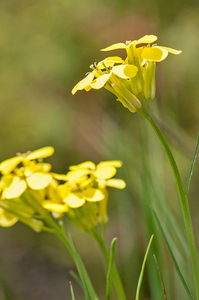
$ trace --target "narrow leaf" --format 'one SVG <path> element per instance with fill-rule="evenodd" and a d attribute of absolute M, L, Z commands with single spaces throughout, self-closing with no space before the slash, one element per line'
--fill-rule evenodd
<path fill-rule="evenodd" d="M 162 235 L 163 239 L 168 251 L 173 263 L 179 277 L 188 295 L 189 299 L 193 300 L 193 298 L 188 287 L 184 278 L 182 274 L 175 258 L 168 242 L 165 235 L 162 227 L 158 217 L 154 209 L 152 207 L 152 212 L 157 224 Z"/>
<path fill-rule="evenodd" d="M 73 283 L 69 282 L 70 284 L 70 288 L 71 292 L 72 300 L 75 300 L 75 298 L 73 290 L 72 284 Z"/>
<path fill-rule="evenodd" d="M 81 281 L 83 285 L 83 289 L 85 294 L 85 299 L 88 300 L 92 299 L 93 300 L 98 300 L 98 298 L 93 287 L 89 277 L 87 273 L 83 263 L 71 239 L 70 238 L 70 243 L 72 248 L 75 261 L 78 271 L 80 275 Z"/>
<path fill-rule="evenodd" d="M 151 244 L 152 240 L 154 235 L 152 235 L 149 241 L 145 255 L 142 265 L 141 272 L 139 278 L 136 292 L 136 296 L 135 300 L 139 300 L 140 289 L 141 287 L 143 277 L 145 268 L 146 261 L 148 254 Z"/>
<path fill-rule="evenodd" d="M 116 246 L 116 242 L 117 240 L 118 239 L 114 238 L 111 243 L 111 247 L 110 258 L 108 268 L 107 278 L 106 287 L 106 299 L 109 300 L 110 300 L 110 293 L 111 281 L 112 273 L 114 262 Z"/>
<path fill-rule="evenodd" d="M 186 197 L 188 198 L 189 189 L 192 175 L 193 173 L 193 171 L 196 160 L 199 148 L 199 135 L 198 133 L 198 137 L 196 146 L 194 155 L 191 165 L 188 178 L 186 190 Z"/>
<path fill-rule="evenodd" d="M 71 271 L 73 270 L 69 271 L 69 273 L 78 284 L 79 286 L 83 288 L 83 285 L 81 280 L 77 274 L 73 271 Z"/>

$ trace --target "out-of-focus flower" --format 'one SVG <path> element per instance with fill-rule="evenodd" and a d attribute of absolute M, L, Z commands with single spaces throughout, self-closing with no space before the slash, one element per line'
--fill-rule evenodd
<path fill-rule="evenodd" d="M 116 168 L 122 167 L 122 163 L 119 161 L 112 161 L 102 162 L 96 165 L 92 162 L 88 161 L 81 164 L 69 167 L 70 171 L 66 175 L 68 181 L 67 185 L 70 189 L 63 201 L 71 207 L 78 207 L 83 205 L 87 201 L 94 202 L 103 200 L 105 198 L 104 189 L 109 186 L 121 189 L 125 187 L 125 182 L 120 179 L 111 179 L 117 172 Z"/>
<path fill-rule="evenodd" d="M 35 219 L 35 217 L 40 217 L 46 214 L 46 210 L 42 206 L 40 202 L 43 196 L 44 196 L 43 191 L 53 180 L 53 175 L 50 174 L 51 165 L 43 162 L 43 158 L 47 157 L 53 154 L 54 150 L 52 147 L 45 147 L 32 152 L 28 152 L 24 154 L 20 154 L 4 161 L 0 165 L 0 171 L 1 175 L 0 184 L 0 225 L 6 227 L 12 226 L 19 220 L 31 227 L 36 231 L 42 230 L 44 223 L 40 220 Z"/>
<path fill-rule="evenodd" d="M 12 158 L 8 159 L 4 161 L 0 164 L 0 171 L 2 175 L 0 182 L 0 190 L 2 199 L 10 199 L 20 197 L 28 187 L 34 190 L 39 190 L 44 188 L 48 186 L 52 180 L 53 176 L 49 173 L 51 169 L 51 165 L 47 163 L 43 163 L 42 159 L 52 155 L 54 151 L 53 147 L 45 147 L 30 153 L 20 154 Z"/>
<path fill-rule="evenodd" d="M 122 163 L 119 161 L 112 161 L 102 162 L 96 165 L 92 162 L 88 161 L 81 164 L 69 167 L 70 171 L 65 175 L 55 175 L 55 179 L 67 181 L 63 184 L 55 185 L 54 186 L 50 185 L 46 188 L 47 194 L 46 200 L 42 202 L 43 207 L 48 210 L 60 214 L 65 214 L 71 221 L 74 224 L 83 230 L 87 230 L 95 226 L 98 222 L 105 223 L 107 220 L 106 208 L 108 193 L 107 186 L 123 189 L 126 185 L 124 181 L 120 179 L 114 179 L 112 178 L 117 172 L 116 168 L 122 167 Z"/>

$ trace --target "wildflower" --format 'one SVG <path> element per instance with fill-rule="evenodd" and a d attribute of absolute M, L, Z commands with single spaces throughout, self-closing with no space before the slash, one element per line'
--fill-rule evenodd
<path fill-rule="evenodd" d="M 45 147 L 30 153 L 20 154 L 12 158 L 8 159 L 4 161 L 0 164 L 0 171 L 2 175 L 0 183 L 0 187 L 1 195 L 2 199 L 10 199 L 20 197 L 28 187 L 34 190 L 39 190 L 44 188 L 49 185 L 52 179 L 52 175 L 49 172 L 51 168 L 51 165 L 47 163 L 43 163 L 42 158 L 44 158 L 52 155 L 55 150 L 51 147 Z"/>
<path fill-rule="evenodd" d="M 126 49 L 128 58 L 131 62 L 131 59 L 135 53 L 135 49 L 139 49 L 138 51 L 142 50 L 141 51 L 140 55 L 143 60 L 151 61 L 155 62 L 159 62 L 165 59 L 168 55 L 168 53 L 171 53 L 176 55 L 181 53 L 183 51 L 179 51 L 171 48 L 160 46 L 155 46 L 157 45 L 152 46 L 151 44 L 155 42 L 158 38 L 154 35 L 145 35 L 145 36 L 141 38 L 138 40 L 130 41 L 126 41 L 126 43 L 120 43 L 114 44 L 108 47 L 101 50 L 102 51 L 109 51 L 117 49 Z M 140 44 L 148 44 L 147 46 L 143 46 L 138 48 L 135 47 Z M 131 54 L 129 53 L 132 52 Z"/>
<path fill-rule="evenodd" d="M 90 73 L 73 88 L 72 93 L 73 95 L 79 90 L 85 89 L 88 92 L 91 88 L 96 89 L 100 89 L 103 87 L 110 91 L 117 96 L 119 101 L 126 107 L 128 107 L 132 112 L 136 111 L 136 109 L 141 107 L 140 101 L 130 92 L 126 85 L 128 85 L 127 81 L 131 78 L 135 77 L 137 73 L 138 69 L 137 67 L 129 64 L 126 64 L 121 58 L 116 56 L 117 57 L 109 57 L 102 61 L 97 64 L 91 65 L 90 68 L 94 70 Z M 126 84 L 125 86 L 124 81 Z"/>
<path fill-rule="evenodd" d="M 128 63 L 134 65 L 138 67 L 138 72 L 136 77 L 131 79 L 132 92 L 140 99 L 144 98 L 145 100 L 149 101 L 155 97 L 155 63 L 163 61 L 168 55 L 169 52 L 176 55 L 182 52 L 171 48 L 153 45 L 152 45 L 157 39 L 157 37 L 153 35 L 146 35 L 138 40 L 132 41 L 127 41 L 125 44 L 123 43 L 114 44 L 106 48 L 102 49 L 102 51 L 109 51 L 117 49 L 126 49 L 127 55 L 127 59 Z M 146 46 L 136 47 L 140 44 L 147 44 Z"/>
<path fill-rule="evenodd" d="M 117 49 L 125 49 L 127 53 L 127 57 L 124 61 L 118 57 L 109 57 L 98 64 L 91 65 L 92 72 L 90 73 L 73 88 L 72 93 L 75 94 L 79 90 L 85 89 L 88 92 L 91 88 L 96 89 L 105 88 L 114 94 L 122 104 L 132 112 L 144 110 L 146 108 L 148 109 L 150 104 L 150 100 L 155 97 L 155 91 L 156 87 L 155 80 L 156 62 L 161 62 L 171 53 L 176 55 L 181 53 L 181 51 L 166 47 L 158 46 L 153 44 L 158 38 L 154 35 L 145 35 L 145 36 L 137 40 L 114 44 L 106 48 L 102 49 L 102 51 L 109 51 Z M 140 44 L 145 44 L 144 46 Z M 116 66 L 115 64 L 120 64 Z"/>
<path fill-rule="evenodd" d="M 92 162 L 88 161 L 77 165 L 71 166 L 69 172 L 65 175 L 55 175 L 55 179 L 67 181 L 63 184 L 50 185 L 46 188 L 47 194 L 46 200 L 42 202 L 43 207 L 48 210 L 60 214 L 65 214 L 70 221 L 82 230 L 87 230 L 95 226 L 99 222 L 104 223 L 107 221 L 106 208 L 108 195 L 107 186 L 113 187 L 121 189 L 125 187 L 125 182 L 120 179 L 114 179 L 112 178 L 117 172 L 116 168 L 122 167 L 121 161 L 114 161 L 100 162 L 97 166 Z"/>

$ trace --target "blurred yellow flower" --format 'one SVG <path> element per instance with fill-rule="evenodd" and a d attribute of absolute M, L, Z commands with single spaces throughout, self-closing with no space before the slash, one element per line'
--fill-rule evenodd
<path fill-rule="evenodd" d="M 65 214 L 70 219 L 72 223 L 76 225 L 83 230 L 96 226 L 97 222 L 105 223 L 107 219 L 106 212 L 106 206 L 108 194 L 106 187 L 108 186 L 123 189 L 126 185 L 124 181 L 120 179 L 111 179 L 117 172 L 116 168 L 122 167 L 121 161 L 110 161 L 102 162 L 97 165 L 90 161 L 88 161 L 78 165 L 74 165 L 68 168 L 70 171 L 65 175 L 54 174 L 54 179 L 67 181 L 63 184 L 56 184 L 56 183 L 49 185 L 46 189 L 47 194 L 46 198 L 42 203 L 43 207 L 48 210 L 60 214 Z"/>
<path fill-rule="evenodd" d="M 19 154 L 18 156 L 8 159 L 4 161 L 0 164 L 0 171 L 2 175 L 0 182 L 0 186 L 1 196 L 2 199 L 9 199 L 16 198 L 23 194 L 28 187 L 34 190 L 39 190 L 44 188 L 49 185 L 52 179 L 52 176 L 49 172 L 51 168 L 51 165 L 47 163 L 43 163 L 42 159 L 52 155 L 55 150 L 51 147 L 46 147 L 36 150 L 30 153 L 23 154 Z"/>

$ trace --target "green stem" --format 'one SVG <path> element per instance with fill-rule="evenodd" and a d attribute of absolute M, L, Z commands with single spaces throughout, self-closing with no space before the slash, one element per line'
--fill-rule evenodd
<path fill-rule="evenodd" d="M 53 229 L 54 229 L 54 232 L 57 236 L 63 243 L 67 249 L 74 261 L 78 270 L 82 283 L 85 288 L 84 289 L 84 293 L 87 289 L 90 296 L 90 298 L 85 292 L 85 298 L 88 299 L 94 300 L 98 300 L 98 297 L 97 297 L 89 277 L 84 265 L 73 244 L 71 243 L 70 243 L 68 239 L 64 233 L 59 226 L 58 226 L 50 215 L 51 214 L 46 214 L 44 217 L 45 222 Z"/>
<path fill-rule="evenodd" d="M 190 253 L 191 259 L 194 278 L 195 287 L 197 298 L 199 300 L 199 267 L 197 251 L 196 245 L 193 228 L 188 201 L 187 197 L 185 195 L 181 179 L 178 168 L 172 153 L 162 133 L 153 119 L 149 114 L 150 113 L 144 113 L 140 111 L 139 112 L 150 124 L 155 132 L 161 143 L 166 153 L 171 165 L 175 178 L 179 194 L 185 225 L 187 234 Z"/>
<path fill-rule="evenodd" d="M 112 278 L 115 288 L 118 298 L 122 300 L 126 300 L 126 298 L 122 284 L 116 267 L 114 263 L 112 271 Z M 98 243 L 101 250 L 105 259 L 107 264 L 109 264 L 110 256 L 105 244 L 103 238 L 94 231 L 92 231 L 92 235 Z"/>

